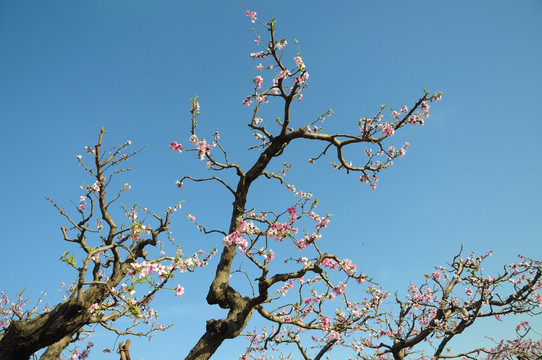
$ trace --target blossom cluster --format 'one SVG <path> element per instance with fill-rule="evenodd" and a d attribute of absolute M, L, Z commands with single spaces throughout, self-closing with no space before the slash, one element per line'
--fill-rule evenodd
<path fill-rule="evenodd" d="M 181 153 L 183 148 L 183 145 L 176 142 L 171 142 L 169 146 L 170 149 L 177 152 Z"/>

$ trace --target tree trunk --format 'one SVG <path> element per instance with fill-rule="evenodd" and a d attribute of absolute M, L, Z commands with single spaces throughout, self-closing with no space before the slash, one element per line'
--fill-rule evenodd
<path fill-rule="evenodd" d="M 0 340 L 0 359 L 5 360 L 28 360 L 33 354 L 39 350 L 61 341 L 64 337 L 71 336 L 76 333 L 91 320 L 91 315 L 88 310 L 91 304 L 86 302 L 78 303 L 75 298 L 58 305 L 50 311 L 28 320 L 20 320 L 11 322 L 7 329 Z M 107 295 L 104 290 L 95 288 L 89 289 L 85 292 L 86 298 L 91 299 L 97 302 L 101 302 Z"/>
<path fill-rule="evenodd" d="M 122 342 L 119 344 L 120 360 L 131 360 L 129 352 L 129 348 L 131 340 L 128 339 L 124 345 Z"/>
<path fill-rule="evenodd" d="M 237 337 L 248 323 L 255 307 L 248 299 L 243 298 L 236 301 L 236 307 L 230 311 L 225 319 L 218 320 L 212 319 L 207 321 L 206 332 L 200 339 L 187 356 L 185 360 L 205 360 L 209 359 L 226 339 L 231 339 Z"/>

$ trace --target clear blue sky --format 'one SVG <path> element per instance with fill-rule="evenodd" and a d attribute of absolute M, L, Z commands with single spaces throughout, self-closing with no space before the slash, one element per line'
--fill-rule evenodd
<path fill-rule="evenodd" d="M 310 78 L 303 103 L 297 104 L 294 114 L 300 126 L 332 107 L 335 113 L 325 127 L 354 130 L 357 119 L 375 114 L 381 104 L 398 107 L 411 104 L 427 90 L 444 92 L 443 101 L 433 105 L 426 126 L 407 131 L 404 137 L 412 142 L 406 156 L 382 174 L 376 192 L 359 183 L 356 176 L 345 176 L 331 170 L 328 158 L 313 167 L 306 164 L 315 149 L 304 144 L 287 153 L 295 167 L 288 176 L 298 188 L 315 193 L 320 200 L 320 211 L 335 214 L 326 236 L 329 250 L 356 260 L 361 268 L 388 289 L 405 291 L 410 281 L 420 282 L 433 265 L 447 263 L 463 243 L 466 251 L 495 250 L 491 262 L 495 269 L 514 260 L 518 252 L 542 259 L 542 163 L 540 107 L 542 103 L 542 3 L 538 1 L 318 1 L 283 1 L 245 1 L 264 20 L 276 17 L 279 32 L 292 46 L 298 38 Z M 247 164 L 256 156 L 245 151 L 253 143 L 246 125 L 252 113 L 240 104 L 253 88 L 250 79 L 256 74 L 248 53 L 256 51 L 251 25 L 237 1 L 27 1 L 5 0 L 0 3 L 0 120 L 2 125 L 0 150 L 4 158 L 0 180 L 3 229 L 0 290 L 12 296 L 23 287 L 33 300 L 41 290 L 47 290 L 49 303 L 57 303 L 59 283 L 73 279 L 73 273 L 57 260 L 66 247 L 61 238 L 62 219 L 44 198 L 48 195 L 67 207 L 79 199 L 79 184 L 88 180 L 74 161 L 85 145 L 95 144 L 100 126 L 109 130 L 105 141 L 112 146 L 130 139 L 135 147 L 149 145 L 133 163 L 137 170 L 125 180 L 133 186 L 125 204 L 137 202 L 156 211 L 185 199 L 185 209 L 210 225 L 226 228 L 232 198 L 216 187 L 189 185 L 179 192 L 173 183 L 184 174 L 204 174 L 201 162 L 176 154 L 166 147 L 171 140 L 188 143 L 189 99 L 198 93 L 202 110 L 200 132 L 209 138 L 216 129 L 238 163 Z M 220 312 L 202 303 L 215 263 L 195 276 L 179 277 L 187 292 L 183 300 L 166 295 L 158 310 L 177 324 L 169 333 L 156 335 L 150 344 L 142 339 L 132 341 L 132 359 L 182 359 L 203 331 L 205 318 Z M 172 229 L 188 250 L 211 247 L 219 238 L 201 238 L 181 214 Z M 248 204 L 272 203 L 269 192 L 287 195 L 260 183 Z M 216 358 L 237 358 L 240 352 L 230 342 Z M 96 347 L 112 346 L 113 337 L 100 333 L 95 337 Z M 96 354 L 92 358 L 114 359 L 117 355 Z M 532 322 L 542 331 L 541 319 Z"/>

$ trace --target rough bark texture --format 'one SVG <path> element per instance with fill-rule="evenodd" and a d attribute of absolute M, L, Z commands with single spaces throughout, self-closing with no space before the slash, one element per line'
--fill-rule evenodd
<path fill-rule="evenodd" d="M 129 352 L 129 348 L 131 340 L 127 340 L 125 344 L 122 343 L 122 341 L 119 345 L 120 360 L 131 360 L 131 358 Z"/>
<path fill-rule="evenodd" d="M 87 323 L 90 317 L 87 307 L 72 300 L 58 305 L 52 310 L 33 319 L 16 321 L 11 323 L 0 341 L 0 359 L 5 360 L 28 360 L 32 354 L 39 350 L 52 344 L 56 343 L 77 332 L 81 327 Z"/>

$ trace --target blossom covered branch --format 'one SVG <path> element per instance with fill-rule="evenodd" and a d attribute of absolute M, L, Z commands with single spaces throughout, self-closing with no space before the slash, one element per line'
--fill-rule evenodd
<path fill-rule="evenodd" d="M 85 163 L 82 156 L 76 157 L 79 163 L 93 179 L 93 184 L 80 186 L 83 192 L 75 206 L 75 215 L 48 199 L 69 224 L 61 227 L 62 236 L 65 241 L 76 246 L 82 257 L 66 250 L 60 258 L 77 272 L 77 278 L 70 287 L 63 287 L 65 294 L 62 302 L 53 307 L 37 308 L 23 310 L 24 301 L 21 294 L 18 302 L 10 306 L 6 295 L 2 304 L 2 322 L 0 332 L 0 359 L 27 359 L 35 352 L 45 347 L 51 348 L 43 354 L 42 359 L 55 359 L 72 342 L 79 340 L 79 334 L 92 324 L 97 324 L 120 335 L 133 335 L 146 336 L 157 330 L 163 330 L 168 327 L 157 322 L 157 314 L 151 305 L 153 298 L 158 291 L 165 289 L 168 282 L 173 279 L 175 272 L 193 271 L 197 268 L 206 265 L 213 251 L 207 255 L 202 251 L 191 256 L 184 255 L 180 246 L 173 241 L 169 233 L 170 218 L 180 208 L 181 204 L 168 208 L 161 217 L 145 208 L 120 206 L 129 223 L 119 225 L 110 209 L 130 187 L 125 183 L 111 200 L 106 196 L 115 176 L 130 170 L 118 166 L 138 153 L 125 153 L 132 142 L 127 142 L 108 151 L 102 151 L 104 128 L 101 129 L 97 144 L 93 147 L 85 147 L 93 165 Z M 162 233 L 167 235 L 169 245 L 177 249 L 173 256 L 166 256 L 163 250 L 164 244 L 159 238 Z M 132 318 L 134 323 L 123 330 L 115 328 L 115 321 L 122 318 Z M 137 291 L 144 285 L 152 290 L 140 295 Z M 185 291 L 178 285 L 174 292 L 179 296 Z M 147 326 L 146 330 L 138 330 L 141 324 Z M 141 212 L 145 215 L 143 221 L 138 217 Z"/>

